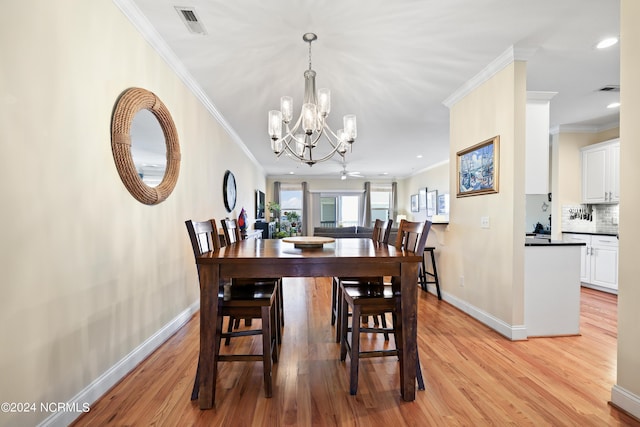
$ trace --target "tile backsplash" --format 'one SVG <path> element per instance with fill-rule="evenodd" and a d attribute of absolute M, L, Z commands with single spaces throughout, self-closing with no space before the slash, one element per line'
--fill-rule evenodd
<path fill-rule="evenodd" d="M 618 233 L 619 204 L 594 204 L 590 205 L 562 205 L 562 232 L 590 232 L 613 233 Z M 583 219 L 586 215 L 575 214 L 578 212 L 586 212 L 591 215 L 591 219 Z"/>

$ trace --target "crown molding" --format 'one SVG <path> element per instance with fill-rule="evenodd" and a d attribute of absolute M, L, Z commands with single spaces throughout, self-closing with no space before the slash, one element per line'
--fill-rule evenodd
<path fill-rule="evenodd" d="M 619 127 L 619 122 L 612 122 L 607 124 L 599 125 L 578 125 L 572 124 L 553 126 L 555 127 L 550 128 L 550 134 L 554 135 L 562 133 L 597 133 L 613 129 Z"/>
<path fill-rule="evenodd" d="M 442 102 L 446 107 L 450 108 L 481 85 L 487 81 L 496 74 L 514 61 L 526 61 L 531 58 L 537 49 L 533 48 L 515 48 L 512 45 L 501 54 L 481 71 L 465 83 Z"/>
<path fill-rule="evenodd" d="M 183 64 L 132 0 L 113 0 L 114 4 L 119 8 L 143 37 L 176 74 L 180 79 L 209 112 L 218 122 L 235 143 L 240 147 L 245 154 L 254 164 L 265 175 L 264 169 L 247 147 L 239 136 L 218 110 Z"/>

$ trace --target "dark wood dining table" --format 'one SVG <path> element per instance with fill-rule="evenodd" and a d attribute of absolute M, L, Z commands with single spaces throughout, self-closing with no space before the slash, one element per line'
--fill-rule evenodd
<path fill-rule="evenodd" d="M 339 238 L 319 248 L 297 248 L 292 244 L 279 239 L 251 239 L 232 244 L 214 252 L 208 252 L 197 258 L 200 281 L 200 350 L 199 358 L 200 380 L 198 396 L 200 409 L 209 409 L 214 406 L 217 371 L 217 341 L 214 336 L 218 306 L 218 288 L 220 279 L 272 277 L 394 276 L 400 279 L 401 295 L 402 349 L 399 354 L 401 395 L 404 401 L 415 401 L 416 386 L 417 340 L 417 284 L 419 264 L 422 260 L 422 255 L 396 248 L 392 245 L 382 244 L 367 238 Z"/>

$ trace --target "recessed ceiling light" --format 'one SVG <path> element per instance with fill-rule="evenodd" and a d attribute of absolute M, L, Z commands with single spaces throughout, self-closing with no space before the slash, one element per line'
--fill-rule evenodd
<path fill-rule="evenodd" d="M 604 49 L 612 46 L 618 43 L 618 38 L 616 37 L 611 37 L 602 40 L 595 46 L 599 49 Z"/>
<path fill-rule="evenodd" d="M 290 171 L 289 174 L 291 175 L 296 174 L 292 171 Z"/>
<path fill-rule="evenodd" d="M 620 103 L 618 102 L 614 102 L 607 105 L 607 108 L 611 109 L 616 108 L 620 106 Z"/>
<path fill-rule="evenodd" d="M 423 157 L 420 153 L 418 156 L 417 154 L 417 158 L 419 158 L 419 159 Z"/>

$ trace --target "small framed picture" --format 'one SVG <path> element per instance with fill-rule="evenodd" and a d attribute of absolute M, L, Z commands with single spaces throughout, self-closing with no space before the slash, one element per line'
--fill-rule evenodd
<path fill-rule="evenodd" d="M 418 194 L 414 194 L 412 195 L 411 196 L 411 211 L 414 212 L 419 212 L 419 196 Z"/>
<path fill-rule="evenodd" d="M 449 214 L 449 194 L 440 194 L 438 195 L 438 199 L 437 214 L 440 215 L 444 215 L 448 216 Z"/>
<path fill-rule="evenodd" d="M 420 189 L 418 194 L 419 196 L 419 210 L 424 212 L 427 208 L 427 196 L 428 188 L 425 187 Z"/>
<path fill-rule="evenodd" d="M 438 195 L 437 190 L 431 190 L 433 191 L 428 191 L 426 195 L 427 201 L 426 212 L 427 210 L 427 217 L 432 217 L 437 214 L 437 199 Z"/>

